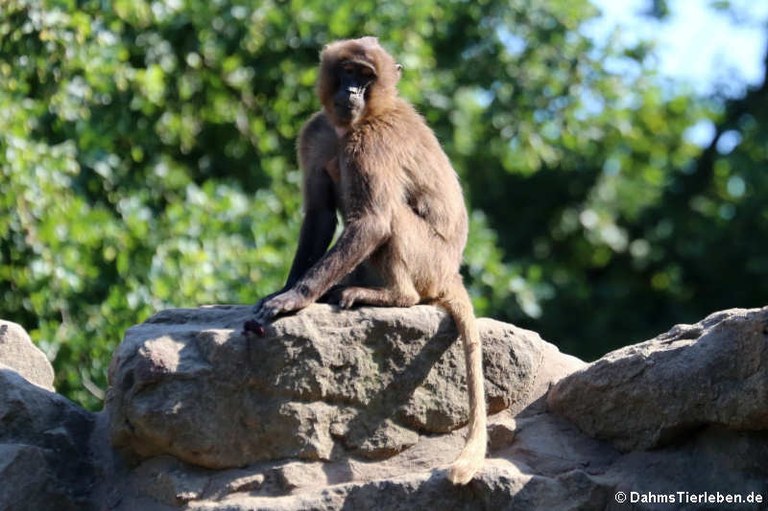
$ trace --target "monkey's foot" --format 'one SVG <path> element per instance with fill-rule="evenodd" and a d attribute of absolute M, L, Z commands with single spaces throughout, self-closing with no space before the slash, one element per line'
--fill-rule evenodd
<path fill-rule="evenodd" d="M 420 298 L 418 293 L 414 289 L 388 288 L 376 288 L 354 287 L 345 287 L 340 290 L 338 303 L 341 308 L 348 309 L 356 305 L 369 305 L 387 307 L 409 307 L 417 304 Z"/>

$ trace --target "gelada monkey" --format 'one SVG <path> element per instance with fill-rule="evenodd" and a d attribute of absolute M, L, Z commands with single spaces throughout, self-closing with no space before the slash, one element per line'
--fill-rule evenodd
<path fill-rule="evenodd" d="M 466 444 L 448 472 L 452 483 L 467 484 L 482 465 L 486 450 L 486 412 L 482 366 L 481 342 L 471 302 L 459 272 L 468 229 L 467 214 L 458 178 L 432 130 L 410 104 L 398 96 L 397 85 L 402 69 L 373 36 L 331 43 L 322 50 L 317 92 L 323 108 L 304 125 L 298 143 L 298 155 L 304 174 L 304 217 L 298 247 L 285 287 L 260 301 L 255 308 L 255 318 L 245 324 L 245 329 L 263 336 L 263 323 L 281 314 L 299 310 L 325 296 L 345 308 L 360 305 L 407 307 L 423 302 L 440 304 L 451 313 L 462 339 L 466 361 L 470 414 Z M 345 225 L 336 243 L 328 250 L 336 227 L 338 210 Z M 374 278 L 360 276 L 373 273 Z"/>

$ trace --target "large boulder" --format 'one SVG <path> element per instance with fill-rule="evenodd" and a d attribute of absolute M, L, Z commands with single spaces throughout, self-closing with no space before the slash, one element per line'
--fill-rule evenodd
<path fill-rule="evenodd" d="M 468 418 L 463 356 L 453 323 L 446 313 L 430 305 L 407 308 L 366 308 L 341 312 L 328 305 L 316 305 L 271 323 L 264 338 L 243 336 L 242 326 L 251 316 L 251 307 L 225 306 L 165 311 L 128 331 L 112 361 L 107 405 L 114 444 L 142 458 L 166 454 L 205 468 L 230 468 L 263 461 L 287 459 L 328 462 L 351 456 L 367 460 L 384 460 L 413 447 L 429 436 L 449 433 L 463 426 Z M 479 320 L 483 340 L 486 387 L 490 413 L 523 409 L 542 396 L 551 382 L 583 365 L 582 361 L 563 355 L 534 333 L 492 320 Z M 447 451 L 454 452 L 460 445 L 453 445 Z"/>
<path fill-rule="evenodd" d="M 20 376 L 17 372 L 6 367 L 0 367 L 0 510 L 73 511 L 96 509 L 91 492 L 95 483 L 96 473 L 90 449 L 90 440 L 94 422 L 94 416 L 60 396 L 31 383 Z"/>
<path fill-rule="evenodd" d="M 733 309 L 716 313 L 693 325 L 680 325 L 649 341 L 614 351 L 560 381 L 548 395 L 548 404 L 551 409 L 574 423 L 588 435 L 610 441 L 621 450 L 647 449 L 664 445 L 705 426 L 716 425 L 738 430 L 768 431 L 768 307 L 758 309 Z"/>
<path fill-rule="evenodd" d="M 644 361 L 644 370 L 611 353 L 606 360 L 621 359 L 610 372 L 605 361 L 587 367 L 530 332 L 494 321 L 481 320 L 489 401 L 489 454 L 481 471 L 466 487 L 448 483 L 445 468 L 462 447 L 466 397 L 463 387 L 463 360 L 451 319 L 436 308 L 337 310 L 327 306 L 316 306 L 271 324 L 264 338 L 244 338 L 239 330 L 250 315 L 249 307 L 218 307 L 167 311 L 130 330 L 113 360 L 107 414 L 91 414 L 4 367 L 0 369 L 0 509 L 12 511 L 84 510 L 141 511 L 207 510 L 212 511 L 289 510 L 512 509 L 568 511 L 574 510 L 763 509 L 768 497 L 768 434 L 761 420 L 765 310 L 727 311 L 624 351 Z M 647 435 L 650 426 L 685 413 L 699 421 L 693 429 L 682 419 L 684 435 Z M 585 428 L 601 413 L 607 423 L 625 424 L 630 433 L 606 435 Z M 632 405 L 631 413 L 613 416 L 621 406 L 600 407 L 601 398 Z M 547 410 L 546 395 L 554 384 L 548 405 L 566 415 L 574 407 L 583 407 L 569 421 Z M 628 445 L 616 439 L 634 439 L 629 447 L 655 445 L 654 449 L 622 452 Z M 591 370 L 601 374 L 597 389 L 587 389 Z M 722 410 L 701 415 L 706 399 Z M 116 440 L 121 452 L 113 450 L 110 439 Z"/>
<path fill-rule="evenodd" d="M 27 332 L 19 325 L 10 321 L 0 320 L 0 367 L 5 366 L 17 372 L 27 380 L 47 390 L 53 391 L 54 370 L 43 352 L 33 344 Z"/>

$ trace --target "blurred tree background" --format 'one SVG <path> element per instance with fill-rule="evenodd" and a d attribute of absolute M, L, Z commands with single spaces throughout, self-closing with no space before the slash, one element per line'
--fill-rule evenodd
<path fill-rule="evenodd" d="M 22 324 L 55 363 L 58 390 L 90 408 L 100 407 L 110 355 L 127 328 L 163 308 L 227 302 L 250 303 L 281 286 L 291 260 L 301 219 L 295 139 L 304 119 L 319 107 L 313 92 L 318 51 L 329 40 L 375 33 L 406 68 L 400 91 L 420 109 L 443 143 L 463 181 L 472 219 L 465 271 L 478 313 L 532 328 L 565 351 L 591 360 L 614 348 L 651 337 L 678 322 L 693 322 L 720 308 L 762 306 L 768 302 L 768 85 L 754 86 L 741 97 L 703 96 L 659 79 L 652 44 L 590 39 L 582 28 L 599 13 L 588 0 L 373 1 L 275 0 L 4 0 L 0 12 L 0 317 Z M 714 126 L 714 134 L 704 147 L 691 142 L 688 130 L 703 122 Z"/>

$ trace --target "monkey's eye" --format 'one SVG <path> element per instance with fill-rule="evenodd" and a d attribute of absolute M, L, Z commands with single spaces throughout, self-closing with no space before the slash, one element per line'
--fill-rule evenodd
<path fill-rule="evenodd" d="M 360 73 L 363 77 L 367 78 L 371 78 L 372 77 L 374 73 L 373 72 L 370 68 L 366 67 L 362 67 L 360 71 Z"/>
<path fill-rule="evenodd" d="M 343 67 L 342 69 L 344 73 L 348 75 L 352 75 L 354 73 L 355 69 L 355 68 L 353 65 L 349 64 L 344 66 Z"/>

